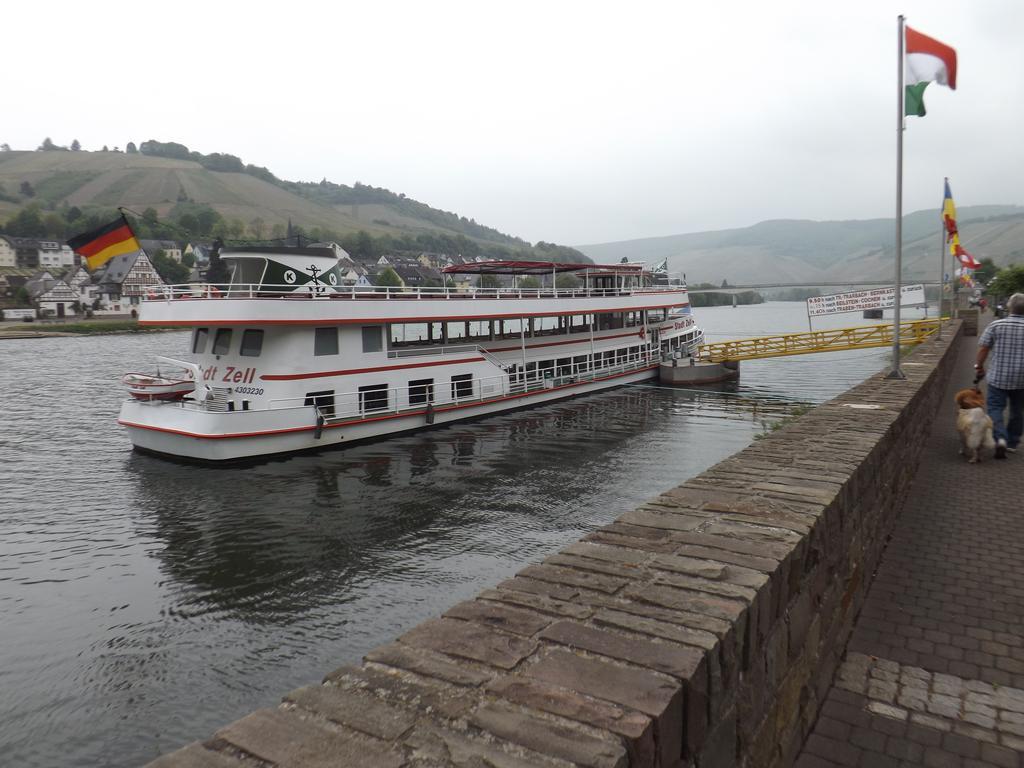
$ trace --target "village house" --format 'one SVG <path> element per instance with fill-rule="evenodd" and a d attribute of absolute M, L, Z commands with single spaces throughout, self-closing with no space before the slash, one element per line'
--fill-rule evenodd
<path fill-rule="evenodd" d="M 392 268 L 398 274 L 405 286 L 410 287 L 437 287 L 443 285 L 443 278 L 441 273 L 436 269 L 421 267 L 413 261 L 413 265 L 398 265 Z"/>
<path fill-rule="evenodd" d="M 65 244 L 54 241 L 43 240 L 32 238 L 11 238 L 5 238 L 15 248 L 15 266 L 30 269 L 47 269 L 59 271 L 76 265 L 76 256 L 71 248 Z"/>
<path fill-rule="evenodd" d="M 62 277 L 63 281 L 79 294 L 79 301 L 83 311 L 102 311 L 105 307 L 107 297 L 103 293 L 98 285 L 93 282 L 93 278 L 83 265 L 69 270 Z M 111 310 L 109 313 L 114 314 Z"/>
<path fill-rule="evenodd" d="M 16 248 L 11 238 L 0 234 L 0 267 L 17 267 L 17 258 Z"/>
<path fill-rule="evenodd" d="M 24 274 L 24 270 L 6 269 L 0 275 L 0 294 L 8 298 L 15 297 L 19 289 L 24 287 L 31 275 Z"/>
<path fill-rule="evenodd" d="M 179 263 L 182 261 L 183 252 L 179 244 L 174 241 L 168 240 L 154 240 L 147 239 L 140 240 L 140 244 L 145 252 L 151 256 L 156 254 L 159 251 L 163 251 L 165 256 Z"/>
<path fill-rule="evenodd" d="M 358 283 L 360 278 L 365 278 L 368 270 L 346 254 L 344 258 L 339 260 L 339 268 L 342 274 L 342 281 L 344 285 L 352 285 Z"/>
<path fill-rule="evenodd" d="M 38 241 L 25 238 L 10 238 L 16 250 L 16 266 L 23 269 L 28 269 L 35 270 L 39 268 L 39 251 L 37 245 Z"/>
<path fill-rule="evenodd" d="M 83 286 L 91 284 L 93 278 L 84 266 L 77 266 L 79 267 L 70 269 L 62 275 L 62 279 L 73 288 L 80 291 Z"/>
<path fill-rule="evenodd" d="M 452 263 L 452 258 L 443 254 L 430 252 L 423 252 L 415 259 L 419 264 L 426 268 L 442 269 Z"/>
<path fill-rule="evenodd" d="M 61 318 L 76 315 L 80 305 L 80 294 L 62 279 L 55 278 L 49 271 L 42 271 L 26 282 L 25 288 L 30 298 L 39 310 L 40 316 L 53 316 Z"/>
<path fill-rule="evenodd" d="M 203 263 L 204 264 L 209 262 L 209 256 L 213 244 L 196 242 L 194 243 L 188 243 L 184 249 L 183 254 L 192 256 L 197 264 Z"/>
<path fill-rule="evenodd" d="M 165 284 L 144 252 L 139 251 L 114 257 L 107 262 L 102 273 L 94 277 L 94 281 L 105 298 L 106 308 L 112 311 L 121 313 L 136 312 L 135 308 L 151 287 Z"/>
<path fill-rule="evenodd" d="M 395 287 L 406 288 L 405 284 L 397 270 L 393 267 L 385 265 L 386 266 L 376 266 L 370 269 L 367 274 L 367 277 L 373 285 L 379 285 L 382 274 L 389 270 L 395 273 L 398 277 L 400 285 Z"/>
<path fill-rule="evenodd" d="M 39 241 L 39 259 L 40 267 L 60 270 L 75 266 L 76 262 L 76 256 L 74 252 L 68 245 L 53 241 Z"/>

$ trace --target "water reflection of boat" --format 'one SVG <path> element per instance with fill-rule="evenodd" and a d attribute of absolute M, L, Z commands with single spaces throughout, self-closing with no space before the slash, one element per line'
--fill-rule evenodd
<path fill-rule="evenodd" d="M 703 335 L 691 315 L 685 286 L 657 285 L 639 263 L 603 266 L 539 262 L 482 262 L 451 267 L 445 271 L 487 276 L 504 287 L 487 288 L 447 287 L 408 289 L 341 286 L 336 252 L 319 248 L 248 248 L 223 254 L 232 271 L 231 283 L 216 292 L 185 286 L 165 286 L 141 304 L 141 324 L 192 328 L 191 357 L 177 363 L 196 391 L 174 402 L 134 398 L 123 404 L 119 420 L 137 448 L 168 455 L 208 461 L 238 459 L 335 445 L 555 400 L 655 377 L 660 359 L 699 343 Z M 564 288 L 556 277 L 571 273 L 576 287 Z M 541 276 L 550 283 L 537 288 Z"/>

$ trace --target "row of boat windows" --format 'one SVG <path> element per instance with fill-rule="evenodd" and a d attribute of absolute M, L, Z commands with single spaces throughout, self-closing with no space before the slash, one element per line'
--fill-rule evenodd
<path fill-rule="evenodd" d="M 390 410 L 390 388 L 388 384 L 376 384 L 358 387 L 358 404 L 360 413 Z M 426 405 L 435 402 L 435 378 L 408 381 L 408 406 Z M 336 415 L 335 390 L 330 390 L 308 392 L 305 396 L 304 405 L 316 405 L 324 416 L 329 417 Z M 473 374 L 460 374 L 450 377 L 449 383 L 452 402 L 474 396 Z"/>
<path fill-rule="evenodd" d="M 314 354 L 318 356 L 325 355 L 335 355 L 339 354 L 338 327 L 314 328 Z M 257 357 L 261 354 L 264 336 L 264 329 L 244 329 L 242 333 L 238 352 L 239 356 Z M 380 352 L 383 347 L 381 326 L 363 326 L 362 330 L 363 352 Z M 220 328 L 215 330 L 210 353 L 217 356 L 230 354 L 233 329 Z M 210 338 L 209 328 L 197 328 L 193 337 L 192 350 L 193 354 L 205 354 Z"/>
<path fill-rule="evenodd" d="M 634 327 L 651 322 L 663 322 L 667 316 L 667 309 L 607 313 L 470 321 L 454 321 L 421 323 L 391 324 L 389 334 L 391 347 L 431 344 L 442 344 L 454 341 L 483 341 L 528 338 L 576 333 L 585 333 Z"/>
<path fill-rule="evenodd" d="M 648 354 L 647 348 L 639 345 L 600 352 L 548 360 L 512 365 L 508 370 L 510 376 L 513 381 L 566 377 L 623 364 L 634 361 Z"/>
<path fill-rule="evenodd" d="M 439 344 L 467 340 L 485 341 L 577 333 L 635 327 L 650 322 L 662 322 L 666 317 L 666 309 L 597 314 L 477 321 L 455 321 L 390 325 L 390 340 L 393 347 L 408 345 Z M 338 355 L 339 351 L 338 327 L 323 327 L 314 329 L 314 356 Z M 242 331 L 238 355 L 257 358 L 261 353 L 264 336 L 263 329 L 246 329 Z M 361 326 L 362 348 L 364 354 L 383 351 L 383 338 L 381 326 Z M 234 330 L 229 328 L 214 329 L 210 353 L 217 356 L 229 354 Z M 211 335 L 209 328 L 197 328 L 194 334 L 192 348 L 193 354 L 205 354 Z"/>
<path fill-rule="evenodd" d="M 263 329 L 247 329 L 242 332 L 238 355 L 250 357 L 258 357 L 261 353 L 263 343 L 264 333 Z M 229 353 L 234 329 L 226 328 L 218 328 L 215 332 L 211 349 L 211 354 L 218 355 L 225 355 Z M 198 328 L 193 335 L 192 353 L 201 354 L 205 353 L 210 334 L 208 328 Z"/>
<path fill-rule="evenodd" d="M 589 354 L 512 365 L 508 370 L 512 384 L 555 378 L 570 377 L 648 359 L 650 352 L 643 345 Z M 451 401 L 456 402 L 475 397 L 477 384 L 471 374 L 452 375 L 447 381 L 437 382 L 432 378 L 410 380 L 405 388 L 397 388 L 393 390 L 396 401 L 402 389 L 407 390 L 408 406 L 426 405 L 435 402 L 435 387 L 448 387 Z M 357 391 L 359 414 L 390 410 L 399 404 L 392 404 L 392 389 L 387 383 L 360 386 Z M 306 392 L 304 406 L 316 405 L 324 416 L 328 418 L 347 411 L 350 404 L 337 402 L 335 389 Z"/>
<path fill-rule="evenodd" d="M 694 340 L 698 335 L 699 331 L 697 329 L 690 331 L 685 334 L 670 341 L 674 341 L 673 346 L 685 346 Z"/>

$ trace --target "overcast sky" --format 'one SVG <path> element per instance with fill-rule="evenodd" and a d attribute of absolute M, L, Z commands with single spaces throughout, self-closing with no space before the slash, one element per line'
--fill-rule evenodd
<path fill-rule="evenodd" d="M 16 2 L 5 7 L 0 142 L 32 150 L 48 135 L 59 145 L 78 139 L 86 150 L 152 139 L 181 142 L 200 152 L 230 152 L 288 179 L 379 185 L 527 239 L 582 244 L 741 226 L 772 218 L 845 219 L 893 216 L 895 201 L 897 14 L 903 11 L 911 26 L 956 48 L 960 62 L 957 91 L 929 85 L 926 118 L 909 118 L 905 139 L 904 211 L 939 206 L 944 175 L 950 177 L 957 205 L 1024 202 L 1024 5 L 1017 0 L 806 2 L 446 2 L 238 2 L 218 0 L 157 2 Z"/>

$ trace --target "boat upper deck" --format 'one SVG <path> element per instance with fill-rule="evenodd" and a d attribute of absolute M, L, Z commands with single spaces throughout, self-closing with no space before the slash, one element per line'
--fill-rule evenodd
<path fill-rule="evenodd" d="M 270 285 L 259 283 L 224 285 L 188 284 L 149 286 L 144 301 L 163 301 L 181 299 L 352 299 L 368 300 L 459 299 L 557 299 L 602 298 L 640 294 L 687 293 L 686 285 L 633 286 L 619 287 L 588 286 L 571 288 L 527 287 L 424 286 L 420 287 L 353 286 L 316 285 L 308 284 L 297 289 L 295 285 Z"/>
<path fill-rule="evenodd" d="M 662 308 L 680 308 L 688 306 L 686 286 L 587 286 L 574 288 L 462 287 L 455 286 L 404 288 L 378 286 L 304 285 L 297 289 L 295 285 L 268 285 L 263 283 L 236 284 L 222 286 L 174 285 L 153 287 L 142 303 L 140 323 L 153 325 L 327 323 L 411 322 L 450 319 L 476 319 L 580 314 Z"/>
<path fill-rule="evenodd" d="M 362 324 L 506 318 L 622 312 L 687 306 L 686 286 L 654 285 L 654 276 L 640 264 L 601 265 L 526 261 L 485 261 L 449 266 L 442 270 L 444 285 L 410 287 L 347 283 L 342 265 L 348 257 L 323 248 L 250 248 L 227 251 L 222 257 L 231 274 L 226 284 L 173 285 L 153 287 L 142 306 L 140 320 L 143 324 L 182 325 Z"/>

